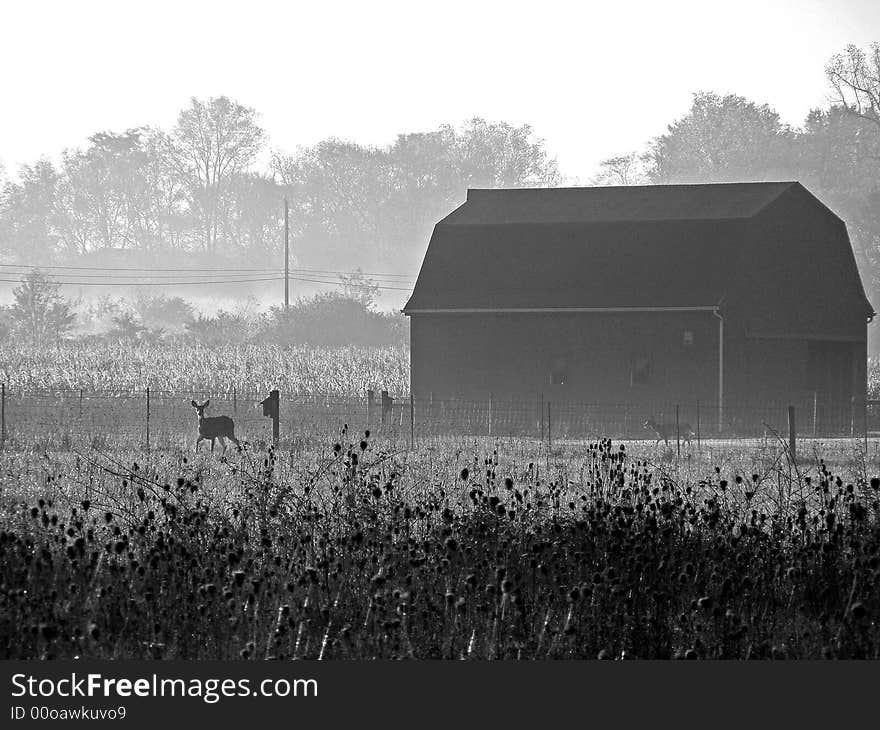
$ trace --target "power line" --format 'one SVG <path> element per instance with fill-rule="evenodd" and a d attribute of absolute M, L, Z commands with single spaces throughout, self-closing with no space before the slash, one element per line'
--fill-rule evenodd
<path fill-rule="evenodd" d="M 335 281 L 330 281 L 300 277 L 295 277 L 291 276 L 290 279 L 296 281 L 329 284 L 337 286 L 342 286 L 346 285 L 345 282 Z M 387 290 L 408 291 L 412 291 L 412 287 L 395 287 L 379 285 L 370 285 L 375 288 Z"/>
<path fill-rule="evenodd" d="M 280 280 L 280 277 L 262 277 L 257 278 L 222 280 L 173 281 L 146 281 L 140 280 L 128 282 L 114 281 L 71 281 L 53 280 L 52 283 L 61 285 L 126 286 L 157 286 L 215 284 L 248 283 L 267 281 L 275 281 Z M 1 282 L 21 284 L 21 279 L 0 279 Z"/>
<path fill-rule="evenodd" d="M 125 283 L 130 280 L 140 281 L 145 278 L 152 280 L 179 279 L 186 273 L 166 274 L 155 274 L 151 273 L 135 274 L 119 274 L 103 273 L 97 274 L 77 272 L 68 272 L 80 279 L 98 280 L 91 283 L 99 284 L 103 280 L 110 282 Z M 237 280 L 247 281 L 254 280 L 254 275 L 250 273 L 209 274 L 192 272 L 188 274 L 189 278 L 197 277 L 201 283 L 212 283 L 216 278 L 233 277 Z M 364 286 L 371 286 L 385 284 L 404 284 L 408 282 L 403 281 L 384 279 L 372 279 Z M 317 279 L 299 279 L 306 281 L 312 281 L 337 285 L 343 285 L 348 283 L 335 280 L 326 280 L 325 276 Z M 283 278 L 279 271 L 267 271 L 265 272 L 258 272 Z M 0 274 L 11 275 L 23 272 L 0 272 Z M 55 282 L 55 274 L 49 273 Z"/>
<path fill-rule="evenodd" d="M 141 280 L 128 282 L 110 281 L 68 281 L 56 280 L 52 282 L 61 285 L 90 286 L 102 286 L 106 287 L 121 286 L 184 286 L 212 284 L 226 284 L 253 283 L 271 281 L 284 281 L 284 276 L 274 277 L 244 278 L 225 280 L 168 281 L 145 281 Z M 344 282 L 305 278 L 290 276 L 292 280 L 338 286 L 344 286 Z M 410 287 L 395 287 L 380 285 L 371 285 L 381 290 L 412 291 Z M 0 278 L 0 283 L 8 283 L 21 284 L 21 279 L 8 279 Z"/>
<path fill-rule="evenodd" d="M 269 267 L 259 268 L 245 268 L 241 267 L 227 268 L 162 268 L 140 267 L 100 267 L 57 265 L 8 264 L 0 264 L 0 268 L 23 268 L 31 270 L 37 269 L 42 270 L 54 269 L 92 271 L 124 271 L 147 272 L 151 271 L 166 272 L 254 272 L 258 273 L 279 271 L 278 269 Z"/>
<path fill-rule="evenodd" d="M 387 273 L 354 272 L 348 271 L 321 270 L 313 269 L 292 269 L 290 270 L 300 273 L 325 274 L 342 275 L 351 276 L 349 275 L 358 274 L 364 276 L 389 279 L 396 278 L 411 280 L 415 280 L 415 276 L 399 274 Z"/>
<path fill-rule="evenodd" d="M 183 276 L 198 277 L 203 280 L 220 277 L 253 278 L 256 274 L 248 273 L 242 273 L 238 274 L 231 272 L 224 274 L 199 274 L 194 272 L 187 274 L 186 272 L 174 274 L 150 274 L 146 273 L 140 274 L 92 274 L 86 273 L 70 272 L 69 275 L 87 279 L 110 279 L 114 280 L 131 279 L 137 280 L 145 278 L 156 279 L 178 279 Z M 277 274 L 277 272 L 268 271 L 256 273 L 270 275 Z M 11 275 L 18 272 L 0 272 L 6 275 Z M 55 276 L 53 273 L 49 276 Z"/>
<path fill-rule="evenodd" d="M 281 269 L 268 267 L 264 268 L 163 268 L 141 267 L 98 267 L 55 265 L 47 265 L 43 266 L 27 264 L 0 264 L 0 268 L 16 268 L 32 270 L 37 269 L 45 271 L 56 269 L 60 270 L 109 272 L 116 271 L 127 271 L 143 273 L 162 272 L 217 274 L 238 273 L 281 273 Z M 415 280 L 414 276 L 401 274 L 385 273 L 358 272 L 335 270 L 326 270 L 303 268 L 291 268 L 290 272 L 313 274 L 341 275 L 350 276 L 355 274 L 386 279 L 400 279 Z"/>

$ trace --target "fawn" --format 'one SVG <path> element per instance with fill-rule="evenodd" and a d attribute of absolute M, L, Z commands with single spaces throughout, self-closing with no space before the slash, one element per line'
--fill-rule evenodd
<path fill-rule="evenodd" d="M 195 445 L 197 450 L 202 440 L 211 439 L 211 451 L 213 452 L 216 439 L 220 439 L 225 454 L 227 446 L 225 439 L 231 440 L 240 451 L 240 441 L 235 437 L 233 420 L 229 416 L 204 417 L 204 411 L 208 406 L 211 400 L 207 400 L 201 405 L 197 404 L 195 400 L 191 400 L 191 406 L 196 409 L 198 416 L 198 438 Z"/>
<path fill-rule="evenodd" d="M 673 423 L 659 423 L 651 419 L 647 419 L 644 425 L 646 429 L 653 431 L 656 437 L 654 445 L 658 445 L 660 440 L 664 440 L 665 444 L 669 446 L 669 440 L 676 438 L 676 425 Z M 679 423 L 679 431 L 681 440 L 689 444 L 693 435 L 695 435 L 693 430 L 688 423 Z"/>

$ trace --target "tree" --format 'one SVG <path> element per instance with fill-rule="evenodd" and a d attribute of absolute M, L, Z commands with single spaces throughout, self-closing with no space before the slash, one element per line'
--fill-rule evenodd
<path fill-rule="evenodd" d="M 188 202 L 188 180 L 179 163 L 177 149 L 171 135 L 159 129 L 145 128 L 141 141 L 146 162 L 142 172 L 149 195 L 148 223 L 142 245 L 148 250 L 159 252 L 186 250 L 195 247 L 200 243 L 199 224 Z"/>
<path fill-rule="evenodd" d="M 340 259 L 350 266 L 379 266 L 388 271 L 408 273 L 417 268 L 434 222 L 464 200 L 468 187 L 512 187 L 557 185 L 560 179 L 556 161 L 549 156 L 542 140 L 536 138 L 528 124 L 520 127 L 473 118 L 458 129 L 446 124 L 433 131 L 399 135 L 393 144 L 379 149 L 333 138 L 289 156 L 273 156 L 273 171 L 284 187 L 292 206 L 291 220 L 295 247 L 302 265 L 339 268 Z"/>
<path fill-rule="evenodd" d="M 97 133 L 89 138 L 90 144 L 86 149 L 67 150 L 63 156 L 62 178 L 59 185 L 58 200 L 62 236 L 67 250 L 74 255 L 101 248 L 132 248 L 148 245 L 150 197 L 144 172 L 147 164 L 146 155 L 142 145 L 143 130 L 132 129 L 120 134 L 105 132 Z"/>
<path fill-rule="evenodd" d="M 43 158 L 33 165 L 21 166 L 19 173 L 20 181 L 7 183 L 0 201 L 0 219 L 3 223 L 0 241 L 0 253 L 20 262 L 39 265 L 49 263 L 56 253 L 59 243 L 56 214 L 56 192 L 59 178 L 57 170 L 49 160 Z"/>
<path fill-rule="evenodd" d="M 360 263 L 370 257 L 384 257 L 390 243 L 381 235 L 389 219 L 386 207 L 391 191 L 387 155 L 383 150 L 332 138 L 323 141 L 313 147 L 299 149 L 295 155 L 273 156 L 273 170 L 287 194 L 291 207 L 291 235 L 295 243 L 293 249 L 302 264 L 326 268 L 338 268 L 339 259 Z"/>
<path fill-rule="evenodd" d="M 780 122 L 778 114 L 767 105 L 758 105 L 740 96 L 698 92 L 687 115 L 669 125 L 667 133 L 654 139 L 644 157 L 650 182 L 668 184 L 791 179 L 794 175 L 794 132 Z"/>
<path fill-rule="evenodd" d="M 62 338 L 68 334 L 73 327 L 76 318 L 70 306 L 60 293 L 60 285 L 54 282 L 42 272 L 36 269 L 28 273 L 19 285 L 13 291 L 14 301 L 9 310 L 13 323 L 13 333 L 33 345 L 44 345 Z"/>
<path fill-rule="evenodd" d="M 265 139 L 263 129 L 257 124 L 255 110 L 243 106 L 221 95 L 204 102 L 192 97 L 190 106 L 180 113 L 173 135 L 180 174 L 186 182 L 191 206 L 199 219 L 204 250 L 210 254 L 216 251 L 220 234 L 226 223 L 225 208 L 232 183 L 238 176 L 248 171 L 262 149 Z"/>
<path fill-rule="evenodd" d="M 850 114 L 866 121 L 880 129 L 880 43 L 875 42 L 871 44 L 867 53 L 853 44 L 848 45 L 843 53 L 834 55 L 826 67 L 826 74 L 830 84 L 835 93 L 835 101 Z"/>
<path fill-rule="evenodd" d="M 829 189 L 829 195 L 850 226 L 854 247 L 869 278 L 869 289 L 874 292 L 880 290 L 880 43 L 872 43 L 867 52 L 854 45 L 848 45 L 843 52 L 832 57 L 826 67 L 826 75 L 832 91 L 833 105 L 829 111 L 813 111 L 807 121 L 812 153 L 809 159 L 811 171 Z"/>
<path fill-rule="evenodd" d="M 467 122 L 454 137 L 459 164 L 464 178 L 470 187 L 552 187 L 559 184 L 560 177 L 556 161 L 548 156 L 543 140 L 535 139 L 530 125 L 515 127 L 505 122 L 491 123 L 481 118 L 475 117 Z"/>
<path fill-rule="evenodd" d="M 225 217 L 222 223 L 222 236 L 230 253 L 235 254 L 239 260 L 252 262 L 264 266 L 267 258 L 273 258 L 283 253 L 283 239 L 280 234 L 283 224 L 283 195 L 280 188 L 272 178 L 258 173 L 245 173 L 238 176 L 229 191 Z"/>
<path fill-rule="evenodd" d="M 605 159 L 600 162 L 600 172 L 593 178 L 592 183 L 598 185 L 621 186 L 643 184 L 648 181 L 643 168 L 642 159 L 635 151 L 627 155 L 618 156 Z"/>
<path fill-rule="evenodd" d="M 374 305 L 380 290 L 373 280 L 366 277 L 359 268 L 349 274 L 340 274 L 339 278 L 342 285 L 342 289 L 341 293 L 344 298 L 351 299 L 360 303 L 365 309 L 369 309 Z"/>
<path fill-rule="evenodd" d="M 799 179 L 846 221 L 854 248 L 869 290 L 880 291 L 880 183 L 878 179 L 878 161 L 880 157 L 880 130 L 875 131 L 867 121 L 850 113 L 840 105 L 827 110 L 814 110 L 809 114 L 799 139 Z"/>

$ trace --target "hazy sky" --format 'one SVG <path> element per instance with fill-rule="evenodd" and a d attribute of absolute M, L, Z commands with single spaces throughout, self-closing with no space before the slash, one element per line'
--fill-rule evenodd
<path fill-rule="evenodd" d="M 170 127 L 190 96 L 227 95 L 258 110 L 274 147 L 290 151 L 329 136 L 385 145 L 399 132 L 423 131 L 473 116 L 531 124 L 558 159 L 564 174 L 586 181 L 601 159 L 640 147 L 686 111 L 695 90 L 734 92 L 775 107 L 786 121 L 799 125 L 809 108 L 827 103 L 824 63 L 849 42 L 864 46 L 880 37 L 880 0 L 682 0 L 526 2 L 345 2 L 194 2 L 190 0 L 130 2 L 3 0 L 0 6 L 0 158 L 10 171 L 44 153 L 54 157 L 65 147 L 82 145 L 91 133 L 149 124 Z"/>

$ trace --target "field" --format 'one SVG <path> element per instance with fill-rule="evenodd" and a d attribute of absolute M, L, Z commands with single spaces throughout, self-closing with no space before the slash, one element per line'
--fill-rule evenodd
<path fill-rule="evenodd" d="M 157 345 L 117 343 L 113 345 L 66 342 L 50 348 L 20 346 L 8 341 L 0 347 L 0 377 L 8 389 L 51 392 L 83 389 L 86 393 L 117 392 L 141 392 L 145 389 L 183 394 L 201 392 L 230 393 L 236 388 L 243 393 L 267 392 L 275 387 L 288 395 L 303 394 L 337 396 L 363 395 L 368 388 L 385 388 L 391 392 L 409 392 L 409 348 L 397 347 L 376 348 L 350 347 L 317 349 L 305 347 L 281 347 L 269 344 L 208 347 L 185 341 L 175 344 Z"/>
<path fill-rule="evenodd" d="M 222 460 L 208 456 L 80 453 L 3 455 L 3 530 L 0 540 L 2 657 L 309 658 L 765 658 L 878 657 L 878 480 L 868 476 L 855 446 L 838 444 L 829 460 L 794 467 L 775 446 L 738 453 L 728 448 L 680 459 L 644 443 L 566 443 L 551 454 L 530 440 L 452 442 L 413 452 L 387 450 L 359 434 L 346 434 L 323 454 L 240 453 Z"/>
<path fill-rule="evenodd" d="M 439 436 L 419 440 L 411 450 L 406 440 L 339 427 L 335 433 L 277 449 L 251 444 L 223 456 L 177 447 L 148 451 L 140 445 L 69 445 L 65 450 L 22 445 L 0 452 L 0 659 L 89 657 L 248 659 L 444 658 L 448 659 L 659 658 L 878 658 L 880 654 L 880 554 L 878 444 L 854 439 L 800 440 L 796 459 L 781 440 L 708 441 L 676 451 L 641 440 L 569 439 L 548 443 L 533 437 Z M 341 393 L 382 374 L 383 362 L 399 375 L 405 352 L 348 353 L 333 386 Z M 64 367 L 23 352 L 29 383 L 58 384 Z M 199 359 L 175 366 L 160 353 L 161 377 L 182 384 L 203 376 Z M 235 352 L 226 383 L 259 376 Z M 149 372 L 150 357 L 140 352 L 137 368 L 113 354 L 119 373 Z M 376 363 L 376 376 L 345 368 L 355 363 Z M 305 362 L 332 361 L 335 355 L 300 353 Z M 80 369 L 93 360 L 67 353 Z"/>

